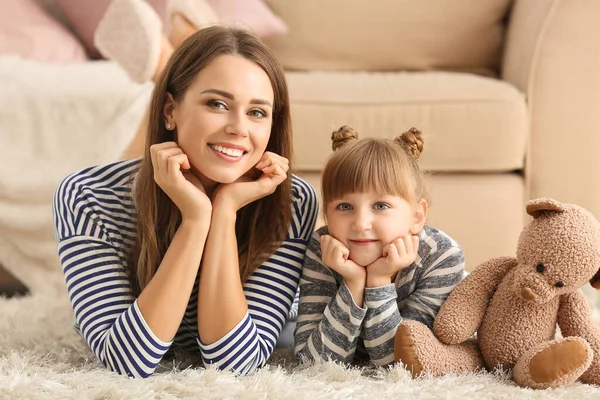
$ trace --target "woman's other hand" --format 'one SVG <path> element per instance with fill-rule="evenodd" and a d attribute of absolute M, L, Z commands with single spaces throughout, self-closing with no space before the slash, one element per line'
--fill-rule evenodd
<path fill-rule="evenodd" d="M 272 152 L 265 152 L 256 165 L 249 171 L 234 182 L 227 184 L 220 184 L 215 190 L 212 196 L 213 200 L 213 204 L 221 206 L 231 207 L 232 211 L 236 211 L 248 204 L 273 193 L 279 184 L 285 181 L 289 167 L 289 160 Z"/>

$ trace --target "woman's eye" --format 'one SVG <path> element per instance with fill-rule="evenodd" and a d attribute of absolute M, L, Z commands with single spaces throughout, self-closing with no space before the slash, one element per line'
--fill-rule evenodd
<path fill-rule="evenodd" d="M 374 206 L 375 209 L 379 211 L 387 210 L 387 209 L 391 207 L 388 204 L 384 203 L 376 203 Z"/>
<path fill-rule="evenodd" d="M 266 112 L 260 109 L 253 109 L 249 111 L 249 115 L 250 115 L 253 117 L 259 118 L 263 118 L 267 116 Z"/>
<path fill-rule="evenodd" d="M 209 100 L 207 103 L 208 106 L 213 108 L 222 109 L 227 109 L 227 107 L 225 103 L 221 101 L 215 100 Z"/>
<path fill-rule="evenodd" d="M 340 203 L 336 208 L 341 211 L 348 211 L 352 209 L 352 206 L 350 204 L 346 203 Z"/>

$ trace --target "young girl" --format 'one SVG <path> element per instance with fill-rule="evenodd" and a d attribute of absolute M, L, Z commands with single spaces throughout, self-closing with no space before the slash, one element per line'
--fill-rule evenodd
<path fill-rule="evenodd" d="M 295 353 L 299 359 L 330 359 L 347 362 L 366 357 L 375 365 L 385 365 L 394 362 L 394 339 L 397 327 L 403 319 L 417 320 L 432 328 L 434 317 L 451 291 L 462 278 L 464 267 L 464 257 L 461 249 L 454 240 L 439 230 L 425 225 L 428 209 L 426 192 L 418 160 L 423 150 L 423 134 L 413 128 L 392 141 L 381 139 L 357 139 L 357 132 L 345 126 L 332 134 L 334 152 L 323 171 L 322 188 L 325 216 L 328 225 L 317 230 L 311 238 L 304 262 L 300 288 L 299 312 L 295 334 Z"/>
<path fill-rule="evenodd" d="M 59 253 L 78 330 L 105 367 L 136 378 L 150 376 L 170 348 L 179 347 L 200 355 L 205 363 L 242 374 L 252 372 L 266 363 L 289 316 L 299 282 L 306 245 L 315 226 L 317 204 L 313 188 L 289 172 L 292 142 L 289 102 L 283 70 L 269 49 L 254 36 L 242 30 L 210 27 L 193 34 L 173 54 L 157 80 L 150 106 L 147 136 L 143 158 L 89 168 L 66 177 L 55 192 L 54 213 Z"/>

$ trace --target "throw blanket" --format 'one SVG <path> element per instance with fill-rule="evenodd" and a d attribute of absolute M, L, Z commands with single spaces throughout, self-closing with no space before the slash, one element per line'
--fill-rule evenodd
<path fill-rule="evenodd" d="M 132 83 L 118 65 L 107 61 L 97 61 L 68 64 L 52 64 L 29 61 L 16 56 L 2 56 L 0 60 L 0 262 L 17 276 L 29 275 L 19 272 L 26 268 L 59 268 L 54 232 L 51 205 L 55 188 L 63 177 L 74 171 L 89 166 L 119 160 L 135 135 L 148 105 L 153 85 L 149 83 L 142 85 Z"/>

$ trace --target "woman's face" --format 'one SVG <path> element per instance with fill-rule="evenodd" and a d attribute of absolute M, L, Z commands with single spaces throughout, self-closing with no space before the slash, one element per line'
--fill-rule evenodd
<path fill-rule="evenodd" d="M 274 99 L 274 92 L 268 76 L 262 68 L 253 62 L 240 56 L 222 55 L 217 57 L 199 72 L 180 101 L 175 102 L 170 95 L 165 105 L 164 113 L 167 122 L 176 129 L 178 145 L 188 157 L 193 170 L 207 190 L 219 183 L 231 183 L 253 168 L 265 151 L 270 137 Z"/>

